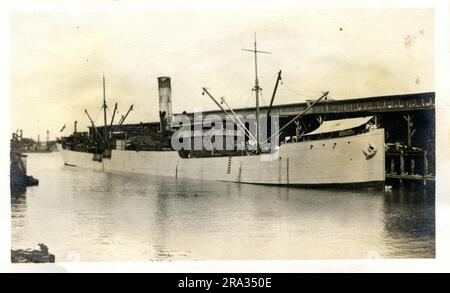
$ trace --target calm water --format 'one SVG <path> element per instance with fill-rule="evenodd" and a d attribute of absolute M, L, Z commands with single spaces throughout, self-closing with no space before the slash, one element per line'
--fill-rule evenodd
<path fill-rule="evenodd" d="M 39 186 L 29 188 L 24 195 L 12 197 L 12 230 L 13 248 L 34 248 L 39 243 L 46 243 L 58 261 L 79 260 L 83 261 L 162 260 L 284 259 L 352 258 L 429 258 L 435 256 L 435 223 L 434 196 L 420 192 L 412 193 L 393 191 L 380 192 L 358 191 L 315 190 L 271 187 L 241 184 L 187 180 L 131 174 L 109 174 L 63 166 L 59 153 L 45 154 L 28 154 L 28 173 L 41 180 Z"/>

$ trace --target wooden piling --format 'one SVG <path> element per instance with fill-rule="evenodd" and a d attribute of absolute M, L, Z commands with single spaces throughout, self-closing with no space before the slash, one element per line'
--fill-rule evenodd
<path fill-rule="evenodd" d="M 423 173 L 424 178 L 428 176 L 428 165 L 427 150 L 424 150 L 423 155 L 423 164 L 424 168 Z M 427 182 L 426 183 L 426 179 L 423 180 L 423 185 L 426 186 Z"/>
<path fill-rule="evenodd" d="M 403 149 L 401 152 L 400 150 L 400 175 L 404 175 L 406 174 L 405 169 L 404 153 Z"/>
<path fill-rule="evenodd" d="M 428 163 L 427 152 L 428 154 L 427 150 L 424 150 L 423 154 L 424 164 L 424 176 L 428 176 Z"/>
<path fill-rule="evenodd" d="M 403 116 L 407 123 L 407 146 L 410 147 L 412 146 L 412 138 L 416 131 L 413 127 L 413 120 L 414 116 L 410 115 L 405 115 L 407 116 Z"/>
<path fill-rule="evenodd" d="M 402 149 L 400 152 L 400 181 L 399 179 L 401 187 L 403 186 L 403 183 L 402 176 L 405 175 L 405 170 L 404 153 Z"/>

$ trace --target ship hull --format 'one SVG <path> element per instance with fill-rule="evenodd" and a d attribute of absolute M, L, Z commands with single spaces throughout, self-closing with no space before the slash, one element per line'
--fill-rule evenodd
<path fill-rule="evenodd" d="M 180 158 L 176 151 L 146 151 L 112 150 L 111 158 L 104 158 L 101 162 L 93 160 L 93 154 L 73 151 L 64 149 L 58 143 L 58 148 L 66 165 L 106 172 L 123 172 L 142 173 L 150 175 L 244 183 L 289 186 L 316 187 L 382 187 L 385 180 L 385 166 L 384 129 L 378 129 L 358 135 L 294 143 L 282 144 L 275 153 L 250 156 L 216 157 L 202 158 Z M 369 153 L 375 149 L 375 154 Z"/>

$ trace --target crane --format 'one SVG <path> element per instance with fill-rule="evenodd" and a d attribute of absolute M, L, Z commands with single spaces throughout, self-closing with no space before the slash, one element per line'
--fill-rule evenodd
<path fill-rule="evenodd" d="M 119 125 L 122 125 L 130 112 L 131 111 L 133 110 L 133 104 L 132 104 L 127 112 L 125 116 L 123 116 L 123 118 L 119 121 Z"/>
<path fill-rule="evenodd" d="M 273 103 L 277 90 L 279 83 L 281 80 L 281 75 L 282 71 L 280 70 L 278 73 L 277 79 L 275 85 L 272 96 L 268 110 L 267 115 L 267 117 L 270 117 L 272 107 Z"/>

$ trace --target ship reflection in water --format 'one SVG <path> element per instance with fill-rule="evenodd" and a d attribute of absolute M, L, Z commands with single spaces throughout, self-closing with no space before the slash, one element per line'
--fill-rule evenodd
<path fill-rule="evenodd" d="M 57 261 L 94 261 L 213 260 L 300 259 L 353 258 L 431 258 L 435 256 L 435 223 L 434 196 L 421 192 L 390 191 L 382 192 L 296 189 L 242 184 L 188 180 L 128 174 L 108 174 L 64 166 L 58 153 L 45 154 L 29 154 L 29 171 L 40 179 L 40 186 L 29 188 L 25 194 L 12 197 L 12 248 L 33 247 L 38 243 L 46 243 L 56 256 Z"/>

